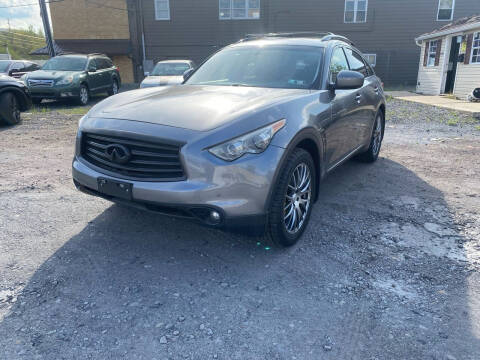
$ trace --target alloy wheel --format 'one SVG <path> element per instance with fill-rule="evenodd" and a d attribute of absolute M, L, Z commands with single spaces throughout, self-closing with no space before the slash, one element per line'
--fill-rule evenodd
<path fill-rule="evenodd" d="M 289 234 L 295 234 L 301 230 L 306 220 L 311 203 L 312 187 L 312 176 L 309 167 L 304 163 L 300 163 L 291 174 L 288 185 L 284 205 L 284 222 L 286 230 Z"/>
<path fill-rule="evenodd" d="M 116 81 L 113 81 L 112 87 L 112 91 L 113 95 L 116 95 L 118 92 L 118 85 Z"/>
<path fill-rule="evenodd" d="M 80 100 L 82 104 L 86 105 L 88 102 L 88 92 L 87 88 L 83 86 L 80 90 Z"/>
<path fill-rule="evenodd" d="M 17 123 L 20 119 L 20 110 L 18 106 L 17 100 L 15 96 L 12 96 L 11 99 L 11 109 L 13 117 Z"/>
<path fill-rule="evenodd" d="M 380 149 L 382 138 L 382 120 L 381 116 L 378 116 L 376 120 L 373 136 L 372 150 L 374 155 L 378 154 L 378 153 Z"/>

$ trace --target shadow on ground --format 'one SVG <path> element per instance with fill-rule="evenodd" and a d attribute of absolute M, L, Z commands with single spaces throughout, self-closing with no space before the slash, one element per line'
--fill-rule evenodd
<path fill-rule="evenodd" d="M 458 233 L 441 236 L 424 225 L 428 223 L 455 230 L 452 211 L 440 192 L 398 163 L 384 159 L 371 166 L 350 162 L 330 176 L 322 186 L 319 202 L 315 206 L 310 225 L 301 244 L 289 250 L 266 249 L 254 239 L 210 230 L 191 223 L 112 205 L 69 240 L 42 264 L 24 287 L 6 317 L 0 323 L 0 343 L 6 359 L 26 358 L 57 359 L 89 358 L 102 359 L 445 359 L 478 359 L 480 348 L 478 333 L 472 326 L 472 292 L 468 281 L 469 271 L 464 252 L 460 247 L 450 247 L 464 241 Z M 78 194 L 85 202 L 97 200 Z"/>

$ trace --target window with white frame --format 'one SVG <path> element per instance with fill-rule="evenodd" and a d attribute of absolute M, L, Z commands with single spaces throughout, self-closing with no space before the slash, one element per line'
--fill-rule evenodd
<path fill-rule="evenodd" d="M 367 21 L 368 0 L 345 0 L 345 4 L 344 21 L 346 23 L 363 23 Z"/>
<path fill-rule="evenodd" d="M 472 56 L 470 64 L 471 63 L 480 64 L 480 32 L 476 32 L 478 33 L 474 33 L 473 37 L 472 50 Z"/>
<path fill-rule="evenodd" d="M 375 54 L 363 54 L 365 59 L 370 65 L 370 66 L 375 67 L 376 65 L 376 59 L 377 55 Z"/>
<path fill-rule="evenodd" d="M 219 18 L 223 20 L 234 19 L 260 19 L 260 0 L 219 0 Z"/>
<path fill-rule="evenodd" d="M 169 0 L 154 0 L 155 10 L 155 19 L 158 20 L 170 20 L 170 11 Z"/>
<path fill-rule="evenodd" d="M 453 16 L 455 4 L 455 0 L 439 0 L 438 10 L 437 17 L 437 21 L 448 21 L 453 19 Z"/>
<path fill-rule="evenodd" d="M 435 66 L 436 58 L 437 54 L 438 40 L 434 40 L 436 41 L 430 41 L 429 45 L 428 54 L 427 65 L 428 67 Z"/>

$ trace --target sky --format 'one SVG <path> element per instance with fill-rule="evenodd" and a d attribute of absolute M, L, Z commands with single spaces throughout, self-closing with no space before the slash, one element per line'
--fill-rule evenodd
<path fill-rule="evenodd" d="M 43 28 L 40 14 L 40 10 L 38 4 L 38 0 L 0 0 L 0 28 L 8 28 L 8 19 L 10 19 L 10 28 L 21 28 L 25 29 L 32 25 L 36 29 Z M 29 4 L 34 4 L 30 6 L 26 6 L 6 8 L 8 6 L 23 5 L 27 5 Z"/>

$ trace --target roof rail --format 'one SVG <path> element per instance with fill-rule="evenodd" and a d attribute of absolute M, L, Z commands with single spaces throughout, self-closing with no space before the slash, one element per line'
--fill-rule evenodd
<path fill-rule="evenodd" d="M 323 38 L 322 37 L 322 41 L 327 41 L 336 40 L 345 42 L 353 46 L 354 44 L 353 42 L 346 37 L 344 36 L 333 34 L 329 34 L 331 35 L 328 35 Z"/>
<path fill-rule="evenodd" d="M 295 37 L 318 38 L 322 41 L 339 40 L 347 43 L 351 45 L 355 44 L 347 38 L 343 36 L 334 34 L 330 32 L 286 32 L 284 33 L 277 33 L 255 34 L 248 34 L 242 39 L 238 42 L 243 42 L 261 39 L 264 38 L 291 38 Z"/>
<path fill-rule="evenodd" d="M 330 35 L 334 35 L 330 32 L 286 32 L 284 33 L 276 33 L 254 34 L 247 34 L 244 38 L 239 41 L 241 42 L 255 40 L 265 38 L 281 38 L 298 37 L 321 38 Z"/>

